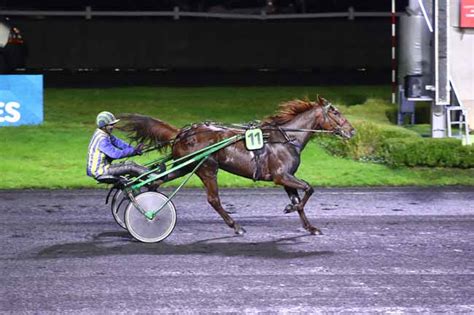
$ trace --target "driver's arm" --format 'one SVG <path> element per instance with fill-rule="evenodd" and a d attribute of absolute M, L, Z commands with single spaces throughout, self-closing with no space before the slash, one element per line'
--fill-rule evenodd
<path fill-rule="evenodd" d="M 127 157 L 132 156 L 135 154 L 134 149 L 132 146 L 128 146 L 122 149 L 113 145 L 110 138 L 104 138 L 99 144 L 99 150 L 105 154 L 109 157 L 113 159 L 118 159 Z"/>

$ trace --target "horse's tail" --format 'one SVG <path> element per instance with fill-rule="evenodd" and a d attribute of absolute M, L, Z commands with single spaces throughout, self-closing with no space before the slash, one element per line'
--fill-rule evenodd
<path fill-rule="evenodd" d="M 118 116 L 123 123 L 119 128 L 121 130 L 126 132 L 130 138 L 137 142 L 144 143 L 155 148 L 162 150 L 171 146 L 173 141 L 179 132 L 179 129 L 161 120 L 148 116 L 136 114 L 122 114 Z"/>

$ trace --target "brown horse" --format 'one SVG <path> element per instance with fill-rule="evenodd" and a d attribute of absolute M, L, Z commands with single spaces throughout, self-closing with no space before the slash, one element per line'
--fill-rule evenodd
<path fill-rule="evenodd" d="M 247 150 L 243 140 L 223 149 L 209 156 L 196 173 L 206 188 L 208 201 L 221 216 L 229 227 L 233 228 L 236 234 L 242 234 L 246 231 L 225 211 L 221 204 L 218 192 L 217 173 L 219 168 L 234 174 L 255 180 L 272 181 L 276 184 L 283 186 L 289 197 L 290 203 L 285 209 L 285 213 L 298 212 L 304 228 L 312 234 L 321 234 L 320 230 L 313 226 L 305 215 L 304 208 L 313 191 L 312 187 L 306 182 L 294 176 L 300 164 L 300 154 L 316 130 L 327 131 L 349 139 L 354 135 L 355 131 L 349 122 L 344 118 L 340 112 L 325 99 L 319 97 L 317 102 L 296 100 L 281 104 L 278 112 L 274 115 L 266 118 L 259 126 L 265 135 L 265 144 L 263 148 L 255 151 Z M 223 126 L 210 123 L 200 123 L 182 129 L 178 129 L 160 120 L 145 116 L 134 114 L 127 114 L 121 116 L 125 123 L 122 129 L 129 132 L 133 139 L 137 141 L 145 141 L 154 146 L 160 148 L 171 147 L 172 155 L 175 159 L 186 155 L 224 139 L 243 133 L 242 129 Z M 180 177 L 191 171 L 193 166 L 185 167 L 169 175 L 167 181 Z M 305 194 L 301 200 L 298 194 L 298 189 L 303 190 Z"/>

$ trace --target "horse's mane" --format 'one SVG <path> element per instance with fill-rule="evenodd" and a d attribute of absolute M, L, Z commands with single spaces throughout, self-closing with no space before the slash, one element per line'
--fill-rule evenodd
<path fill-rule="evenodd" d="M 281 125 L 287 123 L 292 120 L 296 116 L 313 108 L 318 105 L 316 102 L 312 102 L 309 100 L 296 99 L 291 101 L 285 102 L 280 104 L 278 111 L 274 114 L 265 118 L 262 122 L 262 125 L 269 125 L 274 124 Z"/>

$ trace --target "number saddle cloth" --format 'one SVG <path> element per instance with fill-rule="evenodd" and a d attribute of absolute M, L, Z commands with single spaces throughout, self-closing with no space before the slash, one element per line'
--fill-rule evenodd
<path fill-rule="evenodd" d="M 247 149 L 252 152 L 254 156 L 253 159 L 255 162 L 255 168 L 252 176 L 254 181 L 262 179 L 262 166 L 260 162 L 264 157 L 266 153 L 266 148 L 265 144 L 268 137 L 268 135 L 264 135 L 262 129 L 259 128 L 260 126 L 259 122 L 250 122 L 245 127 L 245 145 Z"/>

